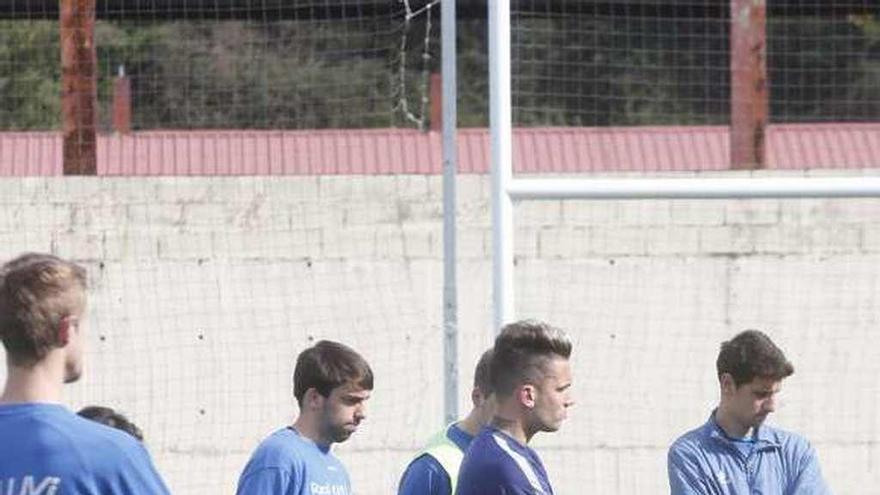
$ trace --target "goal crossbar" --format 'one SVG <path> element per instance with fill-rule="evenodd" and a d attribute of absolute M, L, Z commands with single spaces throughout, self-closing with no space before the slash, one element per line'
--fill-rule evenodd
<path fill-rule="evenodd" d="M 735 177 L 717 178 L 702 177 L 684 178 L 626 178 L 604 179 L 562 178 L 546 179 L 510 179 L 505 190 L 512 200 L 613 199 L 697 199 L 828 198 L 880 197 L 880 176 L 859 176 L 854 177 L 770 177 L 748 178 Z"/>

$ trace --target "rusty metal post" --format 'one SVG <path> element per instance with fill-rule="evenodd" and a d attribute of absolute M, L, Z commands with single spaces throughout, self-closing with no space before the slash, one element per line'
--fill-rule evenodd
<path fill-rule="evenodd" d="M 766 0 L 731 0 L 731 28 L 730 32 L 731 60 L 731 112 L 730 151 L 731 167 L 735 169 L 752 169 L 763 168 L 766 163 L 766 129 L 769 113 L 769 89 L 766 64 Z"/>
<path fill-rule="evenodd" d="M 114 82 L 113 94 L 112 123 L 114 132 L 125 134 L 129 133 L 131 129 L 131 115 L 132 111 L 131 102 L 131 86 L 130 79 L 125 74 L 123 66 L 120 66 L 118 75 Z"/>
<path fill-rule="evenodd" d="M 442 79 L 442 74 L 438 72 L 430 74 L 430 130 L 438 132 L 442 131 L 443 100 Z"/>
<path fill-rule="evenodd" d="M 95 0 L 61 0 L 60 19 L 60 31 L 62 74 L 62 96 L 63 170 L 65 175 L 96 175 L 96 149 L 97 93 L 96 89 L 97 59 L 94 41 L 95 11 Z"/>

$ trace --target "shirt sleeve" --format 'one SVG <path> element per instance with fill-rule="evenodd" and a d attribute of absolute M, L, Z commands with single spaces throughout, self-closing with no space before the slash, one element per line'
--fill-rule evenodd
<path fill-rule="evenodd" d="M 120 450 L 113 449 L 102 452 L 101 456 L 109 456 L 99 458 L 95 464 L 95 473 L 94 481 L 100 492 L 110 495 L 118 495 L 134 493 L 149 495 L 169 495 L 170 492 L 156 469 L 149 454 L 140 442 L 132 440 L 128 445 L 124 444 L 120 445 Z M 103 462 L 110 457 L 114 458 L 113 461 Z"/>
<path fill-rule="evenodd" d="M 236 495 L 275 495 L 286 494 L 291 481 L 291 475 L 289 471 L 274 467 L 264 467 L 253 471 L 247 471 L 243 473 L 239 481 Z"/>
<path fill-rule="evenodd" d="M 140 444 L 143 460 L 140 471 L 143 485 L 143 489 L 135 491 L 139 493 L 161 495 L 169 495 L 170 493 L 167 487 L 155 467 L 151 457 L 147 451 Z"/>
<path fill-rule="evenodd" d="M 671 495 L 708 495 L 709 491 L 706 489 L 705 484 L 702 480 L 701 472 L 699 466 L 691 460 L 681 451 L 680 447 L 673 445 L 668 454 L 667 465 L 670 488 Z"/>
<path fill-rule="evenodd" d="M 811 445 L 807 444 L 807 449 L 801 457 L 798 464 L 799 468 L 793 481 L 789 487 L 785 492 L 788 495 L 831 495 L 831 491 L 823 478 L 815 449 Z"/>
<path fill-rule="evenodd" d="M 425 454 L 420 456 L 411 462 L 403 474 L 398 489 L 398 495 L 451 495 L 451 485 L 449 475 L 435 459 L 429 455 Z"/>

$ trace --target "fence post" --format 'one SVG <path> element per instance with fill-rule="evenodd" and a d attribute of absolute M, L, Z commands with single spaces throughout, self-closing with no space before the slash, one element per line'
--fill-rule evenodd
<path fill-rule="evenodd" d="M 96 175 L 96 142 L 97 102 L 96 89 L 97 59 L 94 41 L 95 11 L 95 0 L 61 0 L 60 19 L 60 32 L 62 75 L 62 121 L 63 143 L 63 171 L 65 175 Z"/>
<path fill-rule="evenodd" d="M 430 131 L 441 132 L 443 128 L 443 82 L 441 73 L 436 72 L 431 74 L 429 90 L 430 96 Z"/>
<path fill-rule="evenodd" d="M 113 128 L 114 132 L 125 134 L 129 133 L 131 129 L 131 85 L 130 80 L 124 71 L 124 66 L 120 65 L 118 75 L 114 82 L 113 93 L 113 107 L 112 112 Z"/>
<path fill-rule="evenodd" d="M 730 60 L 731 66 L 731 112 L 730 149 L 731 169 L 749 169 L 764 168 L 766 164 L 766 129 L 769 113 L 769 93 L 766 63 L 766 0 L 731 0 Z"/>

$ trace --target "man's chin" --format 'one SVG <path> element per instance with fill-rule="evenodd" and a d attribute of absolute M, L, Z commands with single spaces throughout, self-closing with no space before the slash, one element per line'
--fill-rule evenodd
<path fill-rule="evenodd" d="M 763 415 L 757 416 L 754 420 L 752 425 L 750 425 L 754 428 L 760 427 L 765 421 L 768 417 L 768 413 Z"/>
<path fill-rule="evenodd" d="M 78 369 L 72 370 L 67 370 L 65 374 L 64 383 L 67 384 L 73 383 L 77 381 L 81 378 L 82 374 L 82 370 Z"/>
<path fill-rule="evenodd" d="M 357 428 L 355 427 L 346 427 L 337 431 L 336 430 L 334 437 L 334 441 L 337 443 L 345 441 L 350 438 Z"/>
<path fill-rule="evenodd" d="M 561 427 L 564 421 L 565 420 L 561 420 L 556 423 L 550 424 L 545 424 L 542 429 L 542 431 L 550 433 L 550 432 L 554 432 L 559 431 Z"/>

